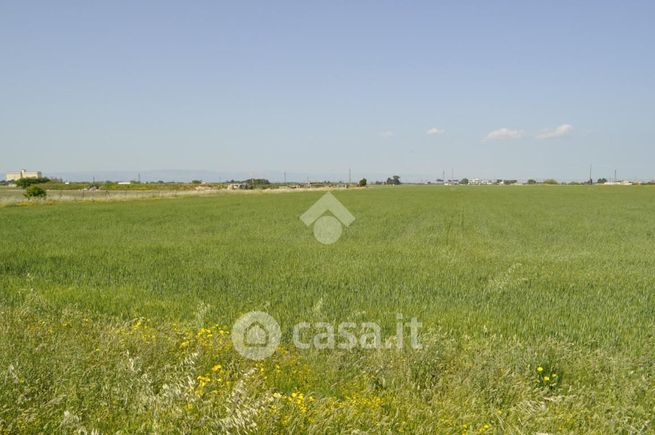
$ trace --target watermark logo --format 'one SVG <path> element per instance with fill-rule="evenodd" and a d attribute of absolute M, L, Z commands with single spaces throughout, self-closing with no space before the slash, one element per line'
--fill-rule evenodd
<path fill-rule="evenodd" d="M 293 344 L 299 349 L 331 350 L 336 349 L 351 350 L 357 348 L 375 350 L 395 349 L 400 350 L 405 349 L 406 333 L 409 332 L 409 346 L 416 351 L 424 348 L 419 340 L 419 330 L 423 325 L 414 317 L 408 321 L 404 320 L 402 314 L 397 314 L 395 333 L 384 340 L 381 326 L 374 322 L 342 322 L 338 324 L 323 322 L 310 323 L 306 322 L 300 322 L 293 327 Z"/>
<path fill-rule="evenodd" d="M 384 338 L 380 325 L 374 322 L 343 322 L 339 323 L 317 322 L 300 322 L 293 326 L 292 343 L 298 350 L 332 350 L 336 349 L 345 350 L 351 350 L 356 348 L 374 350 L 406 349 L 407 345 L 412 349 L 417 350 L 424 348 L 419 340 L 419 330 L 423 325 L 414 317 L 408 320 L 404 319 L 402 314 L 397 314 L 395 333 Z M 245 358 L 253 360 L 262 360 L 269 357 L 275 352 L 281 341 L 281 331 L 280 326 L 275 319 L 265 312 L 253 311 L 244 315 L 237 320 L 232 329 L 232 339 L 235 350 Z"/>
<path fill-rule="evenodd" d="M 333 195 L 328 191 L 302 215 L 300 216 L 300 220 L 307 226 L 314 225 L 313 230 L 316 240 L 323 244 L 332 244 L 339 240 L 342 234 L 344 224 L 347 228 L 354 222 L 355 218 L 343 204 Z M 327 212 L 332 213 L 326 215 Z"/>
<path fill-rule="evenodd" d="M 233 326 L 231 336 L 235 350 L 245 358 L 253 360 L 262 360 L 271 356 L 276 350 L 280 342 L 281 336 L 281 332 L 280 327 L 276 320 L 267 313 L 259 311 L 252 311 L 240 317 Z"/>

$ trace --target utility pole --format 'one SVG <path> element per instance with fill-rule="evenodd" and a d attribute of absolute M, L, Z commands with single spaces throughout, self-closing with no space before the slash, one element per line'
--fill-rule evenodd
<path fill-rule="evenodd" d="M 617 182 L 617 171 L 615 168 L 614 173 L 614 182 Z"/>
<path fill-rule="evenodd" d="M 589 184 L 593 184 L 592 171 L 592 164 L 590 164 L 589 173 Z"/>

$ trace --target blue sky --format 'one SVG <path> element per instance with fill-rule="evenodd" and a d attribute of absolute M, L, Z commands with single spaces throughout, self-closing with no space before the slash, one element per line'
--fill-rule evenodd
<path fill-rule="evenodd" d="M 580 2 L 494 1 L 411 2 L 385 1 L 328 1 L 320 2 L 12 1 L 0 0 L 0 170 L 23 168 L 57 172 L 143 171 L 176 169 L 263 174 L 289 173 L 346 176 L 351 166 L 354 177 L 399 174 L 407 178 L 436 178 L 453 167 L 456 176 L 481 177 L 582 179 L 593 163 L 595 177 L 610 176 L 616 167 L 620 177 L 655 179 L 653 130 L 655 110 L 655 1 Z"/>

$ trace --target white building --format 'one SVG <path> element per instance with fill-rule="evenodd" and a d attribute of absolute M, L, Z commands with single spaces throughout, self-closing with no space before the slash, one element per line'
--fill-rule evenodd
<path fill-rule="evenodd" d="M 39 171 L 26 171 L 24 168 L 19 171 L 6 173 L 6 181 L 10 182 L 19 180 L 25 178 L 41 178 L 43 174 Z"/>

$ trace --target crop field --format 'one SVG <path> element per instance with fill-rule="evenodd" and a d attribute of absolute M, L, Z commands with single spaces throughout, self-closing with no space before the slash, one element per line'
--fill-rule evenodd
<path fill-rule="evenodd" d="M 322 245 L 299 217 L 326 192 L 260 193 L 144 199 L 115 202 L 70 202 L 0 207 L 0 433 L 102 432 L 143 433 L 333 433 L 362 431 L 372 433 L 635 433 L 655 431 L 655 189 L 648 186 L 400 186 L 334 191 L 334 195 L 356 218 L 335 244 Z M 299 348 L 292 339 L 294 326 L 305 321 L 313 333 L 323 330 L 319 322 L 335 325 L 345 322 L 378 324 L 385 339 L 396 333 L 398 316 L 420 321 L 420 348 L 404 344 L 378 348 Z M 250 361 L 234 350 L 231 336 L 233 323 L 249 311 L 265 311 L 281 325 L 281 342 L 273 356 Z"/>

